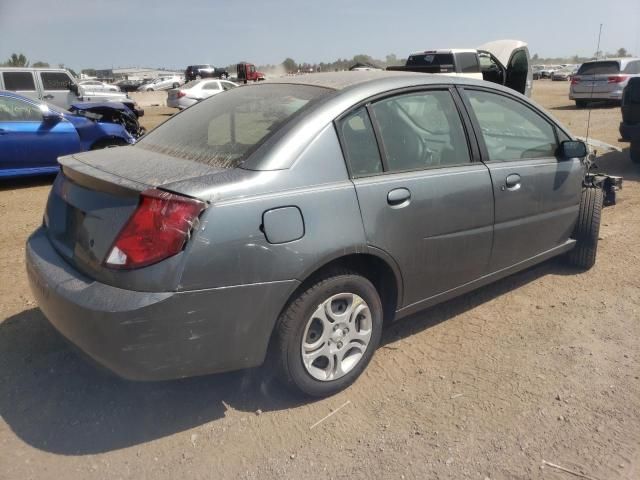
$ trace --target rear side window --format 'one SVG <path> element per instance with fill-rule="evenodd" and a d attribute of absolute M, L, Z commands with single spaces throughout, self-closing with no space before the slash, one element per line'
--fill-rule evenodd
<path fill-rule="evenodd" d="M 134 148 L 142 148 L 209 165 L 219 168 L 233 168 L 239 165 L 268 138 L 280 130 L 302 112 L 333 91 L 329 89 L 303 85 L 277 84 L 264 84 L 232 89 L 223 95 L 216 95 L 191 107 L 175 117 L 163 123 L 141 139 Z"/>
<path fill-rule="evenodd" d="M 39 108 L 27 102 L 18 99 L 0 96 L 0 122 L 32 121 L 42 121 L 42 113 Z"/>
<path fill-rule="evenodd" d="M 478 56 L 477 54 L 469 52 L 465 52 L 456 54 L 456 59 L 458 66 L 459 71 L 463 73 L 479 73 L 480 71 Z"/>
<path fill-rule="evenodd" d="M 450 93 L 446 91 L 431 91 L 404 95 L 380 101 L 372 106 L 379 127 L 389 171 L 401 171 L 450 166 L 470 163 L 470 156 L 466 137 L 459 114 Z"/>
<path fill-rule="evenodd" d="M 608 74 L 616 74 L 620 73 L 620 64 L 616 61 L 600 61 L 598 62 L 590 62 L 582 64 L 577 73 L 577 75 L 585 75 Z"/>
<path fill-rule="evenodd" d="M 71 82 L 71 80 L 67 74 L 60 72 L 41 72 L 41 78 L 43 85 L 43 89 L 45 90 L 64 91 L 69 90 L 69 85 Z"/>
<path fill-rule="evenodd" d="M 633 61 L 628 63 L 624 70 L 624 73 L 631 74 L 640 74 L 640 61 Z"/>
<path fill-rule="evenodd" d="M 205 83 L 202 87 L 202 89 L 209 90 L 219 90 L 219 87 L 218 82 L 212 81 L 214 82 L 209 82 Z"/>
<path fill-rule="evenodd" d="M 30 72 L 3 72 L 4 89 L 12 91 L 36 91 L 33 74 Z"/>
<path fill-rule="evenodd" d="M 344 147 L 344 151 L 349 165 L 352 177 L 356 178 L 381 173 L 383 170 L 381 161 L 373 128 L 368 113 L 363 106 L 342 119 L 339 127 Z"/>
<path fill-rule="evenodd" d="M 554 128 L 545 118 L 521 103 L 505 96 L 481 91 L 465 90 L 474 113 L 478 121 L 487 150 L 491 161 L 505 161 L 554 157 L 557 149 L 557 141 Z"/>

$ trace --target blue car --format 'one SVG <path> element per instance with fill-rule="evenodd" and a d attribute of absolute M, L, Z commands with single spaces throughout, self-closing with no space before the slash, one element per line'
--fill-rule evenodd
<path fill-rule="evenodd" d="M 133 144 L 141 131 L 133 114 L 127 114 L 125 106 L 115 103 L 111 106 L 97 103 L 94 109 L 88 104 L 83 104 L 72 113 L 46 103 L 35 100 L 7 91 L 0 91 L 0 178 L 36 175 L 56 173 L 59 167 L 56 159 L 61 156 L 88 150 L 108 147 Z M 132 121 L 129 117 L 133 117 L 134 127 L 127 123 Z"/>

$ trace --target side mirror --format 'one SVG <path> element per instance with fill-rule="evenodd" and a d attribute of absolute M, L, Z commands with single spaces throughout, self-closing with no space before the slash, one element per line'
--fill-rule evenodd
<path fill-rule="evenodd" d="M 63 119 L 63 115 L 60 113 L 50 109 L 46 105 L 42 104 L 44 105 L 39 106 L 43 116 L 43 121 L 46 123 L 57 123 Z"/>
<path fill-rule="evenodd" d="M 69 91 L 73 92 L 74 94 L 79 95 L 79 88 L 77 84 L 72 82 L 69 82 L 68 87 Z"/>
<path fill-rule="evenodd" d="M 567 141 L 563 141 L 560 145 L 559 150 L 559 156 L 563 159 L 579 158 L 583 158 L 588 155 L 588 151 L 587 147 L 585 143 L 581 141 L 576 141 L 571 140 Z"/>

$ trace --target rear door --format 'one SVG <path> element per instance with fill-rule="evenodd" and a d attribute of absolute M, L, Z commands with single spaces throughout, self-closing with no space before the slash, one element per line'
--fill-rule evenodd
<path fill-rule="evenodd" d="M 584 169 L 581 159 L 560 160 L 556 157 L 559 141 L 569 139 L 549 119 L 526 103 L 508 95 L 479 88 L 463 87 L 462 92 L 475 126 L 484 161 L 491 173 L 495 203 L 495 226 L 491 265 L 492 272 L 508 267 L 561 245 L 570 237 L 577 217 Z"/>
<path fill-rule="evenodd" d="M 38 100 L 39 96 L 33 71 L 5 71 L 1 73 L 5 91 L 6 90 L 12 91 L 33 99 Z"/>
<path fill-rule="evenodd" d="M 36 104 L 12 97 L 6 96 L 0 96 L 0 168 L 4 170 L 11 170 L 48 167 L 57 167 L 57 156 L 76 152 L 80 150 L 79 137 L 74 127 L 67 121 L 47 122 L 43 121 L 42 112 Z"/>
<path fill-rule="evenodd" d="M 37 73 L 39 74 L 42 87 L 42 100 L 55 105 L 64 109 L 68 109 L 71 104 L 77 101 L 77 97 L 68 87 L 75 81 L 65 72 L 55 72 L 41 71 Z"/>
<path fill-rule="evenodd" d="M 478 149 L 468 143 L 464 125 L 451 92 L 445 88 L 405 93 L 375 101 L 349 113 L 337 123 L 351 175 L 356 188 L 368 244 L 385 251 L 395 259 L 402 272 L 404 284 L 404 306 L 410 305 L 482 276 L 488 267 L 492 239 L 493 205 L 491 182 L 487 168 L 482 163 L 474 161 Z"/>

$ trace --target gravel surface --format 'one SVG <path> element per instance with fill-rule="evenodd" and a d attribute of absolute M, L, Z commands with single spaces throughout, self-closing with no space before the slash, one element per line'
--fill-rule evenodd
<path fill-rule="evenodd" d="M 597 264 L 587 273 L 577 273 L 556 259 L 392 325 L 384 334 L 383 343 L 363 377 L 351 388 L 331 398 L 309 403 L 293 397 L 274 384 L 263 369 L 164 383 L 128 383 L 83 361 L 53 330 L 35 305 L 26 281 L 23 258 L 25 240 L 41 221 L 51 178 L 3 182 L 0 186 L 0 418 L 0 479 L 56 478 L 251 479 L 347 478 L 579 479 L 543 461 L 598 479 L 640 479 L 640 168 L 628 159 L 628 144 L 617 144 L 620 109 L 603 105 L 591 112 L 591 136 L 627 149 L 621 153 L 605 154 L 598 163 L 602 170 L 626 177 L 617 205 L 604 210 Z M 568 82 L 535 81 L 534 98 L 578 134 L 584 136 L 588 112 L 575 109 L 567 99 Z M 169 109 L 148 109 L 142 122 L 151 127 L 168 118 Z M 339 411 L 311 429 L 312 425 L 339 407 Z"/>

